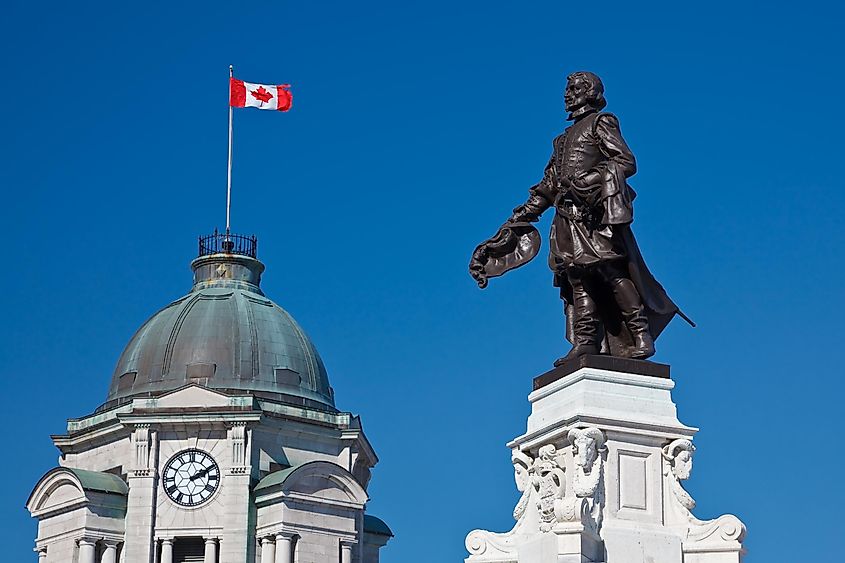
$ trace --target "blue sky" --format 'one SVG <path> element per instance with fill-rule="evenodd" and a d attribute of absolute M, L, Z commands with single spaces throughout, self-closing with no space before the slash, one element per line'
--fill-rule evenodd
<path fill-rule="evenodd" d="M 523 432 L 531 380 L 566 350 L 559 302 L 542 258 L 479 291 L 465 270 L 472 248 L 496 229 L 543 171 L 553 137 L 563 129 L 562 92 L 566 73 L 587 68 L 604 77 L 609 104 L 638 160 L 635 232 L 651 269 L 699 328 L 674 322 L 659 340 L 656 360 L 672 364 L 681 421 L 701 428 L 690 489 L 702 519 L 733 511 L 749 525 L 748 562 L 830 561 L 840 549 L 839 510 L 845 500 L 836 468 L 841 463 L 843 259 L 842 99 L 843 8 L 832 2 L 605 3 L 585 6 L 569 2 L 279 2 L 243 4 L 208 2 L 12 2 L 4 3 L 0 34 L 3 63 L 0 214 L 6 237 L 0 358 L 5 461 L 0 469 L 3 544 L 8 561 L 31 561 L 35 524 L 22 507 L 33 485 L 57 460 L 48 435 L 63 432 L 65 418 L 87 415 L 104 400 L 114 362 L 133 332 L 152 312 L 188 290 L 197 236 L 224 225 L 228 64 L 242 80 L 293 84 L 294 108 L 288 115 L 240 109 L 235 117 L 233 230 L 259 236 L 267 294 L 293 314 L 315 341 L 327 365 L 340 407 L 360 414 L 381 460 L 372 477 L 370 511 L 386 520 L 397 535 L 382 554 L 385 562 L 461 561 L 465 534 L 474 527 L 509 530 L 515 492 L 506 441 Z"/>

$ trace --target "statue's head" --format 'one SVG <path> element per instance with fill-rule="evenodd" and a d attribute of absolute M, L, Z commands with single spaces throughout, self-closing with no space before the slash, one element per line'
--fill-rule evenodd
<path fill-rule="evenodd" d="M 599 77 L 593 73 L 585 71 L 581 71 L 570 74 L 567 78 L 567 84 L 564 94 L 565 110 L 570 113 L 571 120 L 592 110 L 599 111 L 607 105 L 604 95 L 604 87 Z"/>

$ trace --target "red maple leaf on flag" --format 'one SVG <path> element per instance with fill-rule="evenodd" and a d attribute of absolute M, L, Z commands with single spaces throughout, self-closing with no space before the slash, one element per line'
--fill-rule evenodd
<path fill-rule="evenodd" d="M 262 86 L 259 86 L 258 90 L 250 91 L 250 94 L 255 98 L 263 103 L 268 102 L 274 96 Z"/>

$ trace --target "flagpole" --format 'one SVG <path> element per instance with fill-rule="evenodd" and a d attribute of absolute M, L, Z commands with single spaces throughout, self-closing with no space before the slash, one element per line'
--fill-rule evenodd
<path fill-rule="evenodd" d="M 229 65 L 230 77 L 230 83 L 229 88 L 230 90 L 228 132 L 228 159 L 227 182 L 227 195 L 226 218 L 226 231 L 227 239 L 230 232 L 230 218 L 231 196 L 232 159 L 233 119 L 233 108 L 231 104 L 231 80 L 233 77 L 233 66 Z"/>

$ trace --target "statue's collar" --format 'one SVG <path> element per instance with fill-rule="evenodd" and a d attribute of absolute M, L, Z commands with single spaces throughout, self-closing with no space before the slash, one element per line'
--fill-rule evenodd
<path fill-rule="evenodd" d="M 596 108 L 588 104 L 586 104 L 571 112 L 568 117 L 567 120 L 576 122 L 590 114 L 596 112 L 597 110 Z"/>

